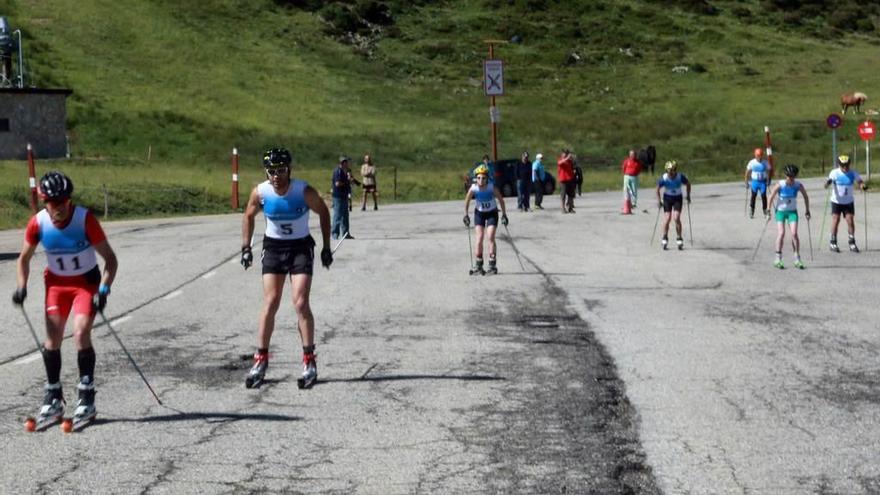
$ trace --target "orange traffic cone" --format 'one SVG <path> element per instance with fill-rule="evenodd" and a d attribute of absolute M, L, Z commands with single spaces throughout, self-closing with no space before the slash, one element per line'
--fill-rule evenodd
<path fill-rule="evenodd" d="M 626 194 L 625 200 L 623 205 L 622 214 L 627 215 L 632 214 L 632 206 L 631 201 L 628 194 L 627 196 Z"/>

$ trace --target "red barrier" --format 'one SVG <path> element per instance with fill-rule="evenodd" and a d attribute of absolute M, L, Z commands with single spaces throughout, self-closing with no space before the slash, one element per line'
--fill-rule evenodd
<path fill-rule="evenodd" d="M 31 192 L 30 205 L 33 213 L 37 213 L 37 196 L 35 172 L 35 166 L 32 146 L 29 142 L 27 145 L 27 155 L 29 179 L 29 185 Z"/>
<path fill-rule="evenodd" d="M 239 157 L 237 148 L 233 148 L 232 155 L 232 196 L 231 203 L 232 209 L 236 210 L 239 209 Z"/>

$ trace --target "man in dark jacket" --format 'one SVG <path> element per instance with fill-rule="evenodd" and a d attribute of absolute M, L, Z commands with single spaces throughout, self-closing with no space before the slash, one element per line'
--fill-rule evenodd
<path fill-rule="evenodd" d="M 527 212 L 530 211 L 530 199 L 532 183 L 532 161 L 531 163 L 528 151 L 523 151 L 521 159 L 516 168 L 518 202 L 518 210 Z"/>

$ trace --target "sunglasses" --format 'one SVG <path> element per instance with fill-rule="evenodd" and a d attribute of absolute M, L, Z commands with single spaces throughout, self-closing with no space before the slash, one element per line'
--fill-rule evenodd
<path fill-rule="evenodd" d="M 285 167 L 266 168 L 266 172 L 268 176 L 277 176 L 285 174 L 289 171 L 289 167 L 283 166 Z"/>

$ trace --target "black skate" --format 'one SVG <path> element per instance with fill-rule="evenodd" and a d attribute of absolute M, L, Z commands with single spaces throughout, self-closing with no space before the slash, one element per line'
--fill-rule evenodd
<path fill-rule="evenodd" d="M 28 431 L 42 431 L 62 421 L 63 417 L 65 404 L 61 385 L 58 383 L 44 386 L 45 393 L 43 403 L 36 417 L 28 417 L 24 425 Z"/>
<path fill-rule="evenodd" d="M 66 432 L 75 431 L 79 431 L 90 424 L 96 416 L 95 397 L 96 391 L 93 382 L 90 377 L 85 377 L 78 386 L 78 399 L 72 420 L 65 419 L 65 424 L 62 424 L 62 429 Z"/>
<path fill-rule="evenodd" d="M 489 261 L 488 268 L 485 273 L 485 274 L 489 275 L 493 275 L 498 273 L 498 272 L 495 259 L 490 259 Z"/>
<path fill-rule="evenodd" d="M 481 259 L 477 259 L 474 266 L 469 272 L 470 275 L 485 275 L 485 272 L 483 268 L 483 260 Z"/>
<path fill-rule="evenodd" d="M 856 244 L 855 239 L 851 238 L 849 240 L 849 247 L 850 251 L 855 253 L 859 253 L 860 251 Z"/>
<path fill-rule="evenodd" d="M 836 252 L 839 253 L 840 251 L 839 247 L 836 241 L 837 240 L 831 240 L 829 246 L 830 251 Z"/>
<path fill-rule="evenodd" d="M 663 250 L 667 250 L 668 248 L 668 239 L 665 237 L 664 236 L 661 240 L 661 245 Z"/>
<path fill-rule="evenodd" d="M 256 353 L 254 356 L 254 364 L 250 370 L 246 378 L 245 383 L 246 388 L 258 388 L 265 382 L 265 374 L 268 367 L 268 354 L 264 354 Z"/>
<path fill-rule="evenodd" d="M 314 354 L 309 354 L 303 356 L 303 368 L 304 370 L 302 376 L 297 381 L 297 385 L 299 389 L 310 389 L 317 381 L 317 374 L 316 359 Z"/>
<path fill-rule="evenodd" d="M 684 243 L 682 237 L 681 239 L 680 237 L 676 239 L 676 244 L 678 248 L 678 250 L 683 250 Z"/>

